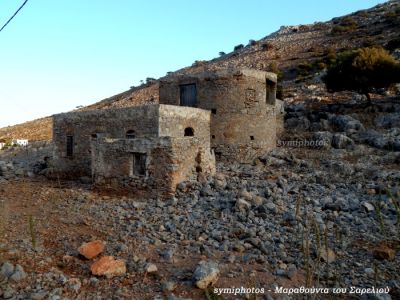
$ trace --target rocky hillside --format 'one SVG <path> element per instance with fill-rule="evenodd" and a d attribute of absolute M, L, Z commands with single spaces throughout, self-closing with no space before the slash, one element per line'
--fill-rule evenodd
<path fill-rule="evenodd" d="M 349 93 L 337 93 L 333 95 L 327 93 L 320 79 L 327 62 L 338 52 L 364 46 L 380 45 L 391 51 L 394 55 L 398 55 L 396 49 L 400 47 L 400 0 L 393 0 L 366 10 L 359 11 L 346 16 L 335 18 L 327 22 L 318 22 L 308 25 L 282 27 L 276 32 L 258 41 L 252 40 L 246 45 L 238 44 L 231 53 L 220 53 L 220 57 L 207 61 L 195 61 L 192 66 L 181 69 L 174 72 L 170 72 L 165 76 L 173 76 L 177 74 L 187 74 L 229 67 L 245 67 L 268 71 L 278 72 L 283 92 L 280 96 L 287 102 L 302 101 L 315 103 L 324 102 L 335 102 L 342 99 L 348 99 Z M 158 102 L 158 81 L 155 80 L 129 90 L 86 107 L 80 110 L 97 109 L 104 109 L 114 107 L 126 107 L 149 103 Z M 0 129 L 0 138 L 27 138 L 31 140 L 51 139 L 51 117 Z"/>

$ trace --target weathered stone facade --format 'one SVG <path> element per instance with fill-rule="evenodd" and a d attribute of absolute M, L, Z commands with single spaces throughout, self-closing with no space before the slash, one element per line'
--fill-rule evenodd
<path fill-rule="evenodd" d="M 228 159 L 243 163 L 250 163 L 257 157 L 276 146 L 277 131 L 281 130 L 280 121 L 283 121 L 282 103 L 276 100 L 276 74 L 247 69 L 239 70 L 228 69 L 185 76 L 174 76 L 161 79 L 159 85 L 159 104 L 155 104 L 126 108 L 83 111 L 55 115 L 53 123 L 54 167 L 60 177 L 72 177 L 91 176 L 97 184 L 123 187 L 133 190 L 147 188 L 160 194 L 167 194 L 174 191 L 177 183 L 187 180 L 196 180 L 215 172 L 215 155 L 219 159 Z"/>
<path fill-rule="evenodd" d="M 92 169 L 94 181 L 103 187 L 113 187 L 124 188 L 130 190 L 141 190 L 146 189 L 154 195 L 161 196 L 166 196 L 170 193 L 174 192 L 177 184 L 183 181 L 196 181 L 208 175 L 215 173 L 215 158 L 209 147 L 203 144 L 202 140 L 195 137 L 161 137 L 157 138 L 117 139 L 102 138 L 92 143 Z M 140 167 L 140 159 L 143 159 L 143 168 Z"/>
<path fill-rule="evenodd" d="M 277 123 L 276 118 L 277 114 L 276 99 L 276 74 L 247 69 L 239 70 L 229 69 L 184 76 L 169 77 L 160 81 L 160 103 L 165 104 L 193 106 L 211 111 L 211 146 L 215 151 L 217 158 L 227 158 L 246 163 L 252 161 L 255 157 L 276 146 Z M 190 90 L 188 105 L 184 99 L 186 90 Z"/>
<path fill-rule="evenodd" d="M 215 158 L 210 149 L 210 112 L 201 109 L 158 104 L 129 108 L 87 111 L 83 112 L 75 112 L 55 115 L 53 128 L 54 158 L 53 166 L 60 177 L 69 177 L 92 176 L 97 183 L 114 183 L 118 182 L 127 187 L 142 187 L 146 186 L 155 188 L 159 186 L 162 191 L 171 191 L 178 182 L 212 174 L 215 170 Z M 137 174 L 132 170 L 137 159 L 136 167 L 142 163 L 143 173 Z"/>

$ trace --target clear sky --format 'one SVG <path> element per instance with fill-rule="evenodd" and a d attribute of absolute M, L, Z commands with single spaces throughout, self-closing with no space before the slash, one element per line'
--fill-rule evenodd
<path fill-rule="evenodd" d="M 147 77 L 160 77 L 171 71 L 190 65 L 196 60 L 207 60 L 218 56 L 219 51 L 230 52 L 234 46 L 241 43 L 246 44 L 249 39 L 259 39 L 277 30 L 280 26 L 312 23 L 316 21 L 326 21 L 334 17 L 371 7 L 385 1 L 371 0 L 337 0 L 333 1 L 315 0 L 195 0 L 30 0 L 23 9 L 0 34 L 0 127 L 70 110 L 79 105 L 87 105 L 126 90 Z M 0 2 L 0 23 L 1 27 L 21 4 L 24 0 L 5 0 Z"/>

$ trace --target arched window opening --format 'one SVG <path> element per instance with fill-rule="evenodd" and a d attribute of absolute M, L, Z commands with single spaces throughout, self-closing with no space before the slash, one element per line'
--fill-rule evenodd
<path fill-rule="evenodd" d="M 186 128 L 185 128 L 184 132 L 184 136 L 194 136 L 194 131 L 192 127 L 188 127 Z"/>
<path fill-rule="evenodd" d="M 137 136 L 136 135 L 134 130 L 128 130 L 126 133 L 126 138 L 129 139 L 133 139 Z"/>

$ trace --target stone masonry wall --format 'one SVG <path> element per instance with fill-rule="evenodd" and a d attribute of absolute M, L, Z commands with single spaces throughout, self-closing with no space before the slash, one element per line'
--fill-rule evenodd
<path fill-rule="evenodd" d="M 242 162 L 251 162 L 257 154 L 276 147 L 276 109 L 275 105 L 276 83 L 276 74 L 250 70 L 222 70 L 222 71 L 203 73 L 196 75 L 174 77 L 160 81 L 160 103 L 178 105 L 180 104 L 180 85 L 196 83 L 197 93 L 197 107 L 211 111 L 211 145 L 219 156 L 237 159 Z"/>
<path fill-rule="evenodd" d="M 128 130 L 133 130 L 135 137 L 140 138 L 147 137 L 151 138 L 161 136 L 183 137 L 185 127 L 193 127 L 196 137 L 201 140 L 204 147 L 209 147 L 210 139 L 209 129 L 210 127 L 210 112 L 194 108 L 187 108 L 165 105 L 160 105 L 156 104 L 129 108 L 117 109 L 99 110 L 61 114 L 54 116 L 54 130 L 53 134 L 54 150 L 54 169 L 58 171 L 60 177 L 68 177 L 91 176 L 91 141 L 101 138 L 125 138 Z M 73 140 L 74 144 L 72 157 L 67 157 L 67 136 L 73 136 Z"/>
<path fill-rule="evenodd" d="M 100 137 L 124 138 L 127 130 L 134 130 L 137 137 L 143 136 L 156 137 L 158 134 L 158 105 L 153 105 L 131 108 L 103 110 L 98 110 L 83 112 L 77 112 L 54 115 L 53 135 L 54 149 L 54 168 L 60 172 L 60 176 L 65 177 L 89 176 L 91 173 L 91 140 L 96 138 L 93 135 Z M 73 136 L 74 145 L 72 157 L 67 157 L 67 142 L 66 140 L 68 135 Z"/>
<path fill-rule="evenodd" d="M 164 137 L 159 138 L 115 139 L 99 139 L 92 142 L 93 176 L 96 184 L 101 185 L 126 189 L 131 191 L 146 190 L 153 196 L 164 197 L 169 195 L 174 192 L 177 184 L 183 181 L 192 180 L 196 180 L 200 177 L 215 174 L 215 158 L 208 148 L 203 148 L 201 140 L 194 137 L 182 137 L 178 138 Z M 134 175 L 132 171 L 133 157 L 134 153 L 146 153 L 146 170 L 144 175 Z"/>
<path fill-rule="evenodd" d="M 184 135 L 185 128 L 192 128 L 194 132 L 194 136 L 200 140 L 201 140 L 204 147 L 210 148 L 210 111 L 195 108 L 169 105 L 160 105 L 159 130 L 159 136 L 183 137 Z"/>

